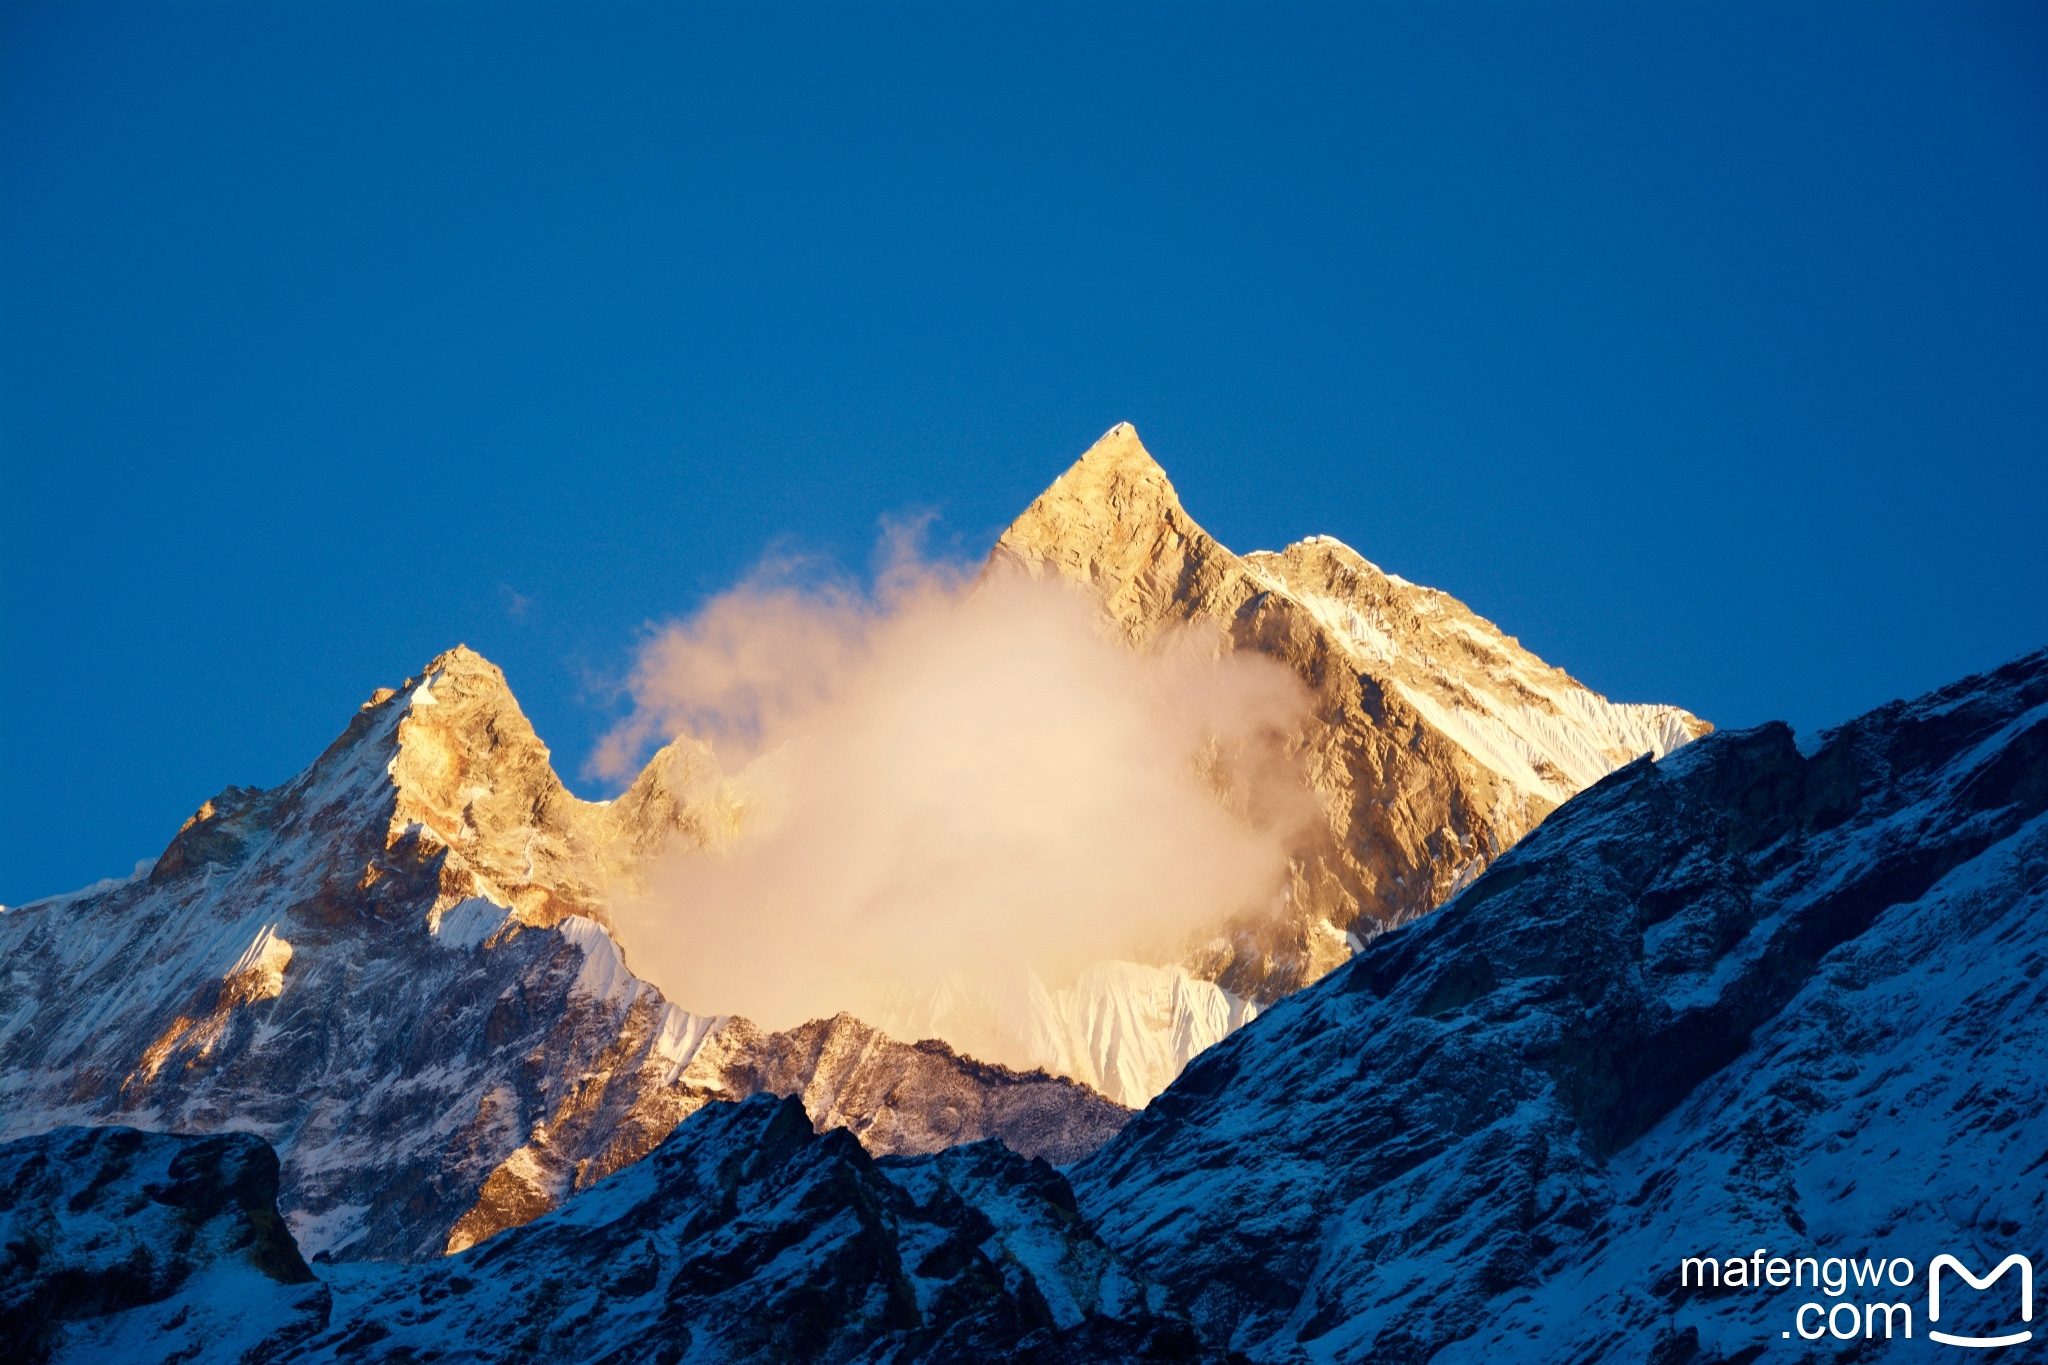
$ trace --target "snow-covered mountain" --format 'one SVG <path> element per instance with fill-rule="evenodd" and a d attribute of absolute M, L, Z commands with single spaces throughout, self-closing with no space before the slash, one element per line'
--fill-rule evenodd
<path fill-rule="evenodd" d="M 1909 1302 L 1925 1342 L 1931 1258 L 1954 1253 L 1982 1274 L 2014 1252 L 2048 1265 L 2048 718 L 2048 650 L 1830 731 L 1806 754 L 1782 724 L 1714 736 L 1662 761 L 1631 764 L 1570 802 L 1446 908 L 1376 942 L 1346 969 L 1284 1001 L 1202 1057 L 1116 1138 L 1070 1173 L 1104 1240 L 1181 1295 L 1208 1340 L 1260 1361 L 1749 1361 L 1761 1355 L 1863 1360 L 1874 1343 L 1822 1334 L 1801 1303 Z M 1757 1287 L 1767 1257 L 1893 1263 L 1880 1290 Z M 1755 1256 L 1759 1269 L 1705 1292 L 1681 1283 L 1681 1258 Z M 1960 1315 L 1953 1280 L 1945 1325 Z"/>
<path fill-rule="evenodd" d="M 1945 1253 L 1980 1272 L 2045 1249 L 2048 1025 L 2048 650 L 1909 703 L 1894 703 L 1801 747 L 1783 725 L 1714 736 L 1662 762 L 1638 761 L 1583 793 L 1442 911 L 1377 939 L 1348 967 L 1283 1001 L 1206 1053 L 1098 1153 L 1060 1173 L 989 1142 L 877 1161 L 840 1128 L 817 1134 L 800 1099 L 705 1105 L 648 1155 L 524 1226 L 430 1265 L 303 1263 L 268 1202 L 276 1170 L 258 1139 L 71 1129 L 0 1145 L 0 1343 L 23 1360 L 97 1361 L 954 1360 L 1526 1361 L 1744 1365 L 1763 1357 L 1844 1362 L 1931 1345 L 1930 1262 Z M 1951 1275 L 1939 1327 L 1981 1336 L 2030 1323 L 2030 1294 L 1971 1294 Z M 1737 1274 L 1811 1261 L 1820 1285 Z M 1685 1280 L 1687 1257 L 1718 1262 L 1714 1286 Z"/>
<path fill-rule="evenodd" d="M 1072 1082 L 972 1063 L 937 1045 L 914 1048 L 842 1019 L 768 1035 L 745 1022 L 692 1015 L 634 976 L 606 926 L 607 900 L 663 848 L 710 839 L 732 813 L 695 789 L 703 752 L 678 740 L 615 802 L 583 803 L 565 790 L 495 666 L 457 648 L 400 689 L 380 690 L 331 747 L 298 778 L 268 793 L 233 788 L 203 805 L 145 876 L 0 914 L 0 1138 L 76 1123 L 119 1123 L 168 1131 L 248 1130 L 269 1139 L 282 1157 L 282 1206 L 306 1254 L 388 1258 L 435 1256 L 524 1221 L 644 1154 L 701 1104 L 769 1089 L 803 1095 L 820 1124 L 851 1125 L 876 1152 L 922 1152 L 990 1136 L 1065 1162 L 1094 1147 L 1124 1120 L 1125 1111 Z"/>
<path fill-rule="evenodd" d="M 1315 713 L 1296 745 L 1326 820 L 1292 865 L 1283 915 L 1217 931 L 1184 961 L 1104 962 L 1007 1010 L 1038 1073 L 986 1065 L 934 1041 L 941 1001 L 887 1020 L 823 1019 L 780 1033 L 694 1012 L 637 977 L 611 928 L 611 906 L 642 889 L 652 861 L 718 845 L 746 818 L 702 745 L 679 737 L 615 801 L 586 803 L 567 791 L 496 667 L 458 646 L 399 688 L 379 690 L 317 762 L 276 790 L 230 788 L 202 806 L 144 875 L 0 913 L 0 1139 L 81 1123 L 262 1134 L 280 1153 L 280 1203 L 306 1255 L 413 1259 L 465 1248 L 530 1219 L 642 1156 L 704 1103 L 765 1091 L 800 1096 L 819 1125 L 848 1127 L 875 1154 L 921 1154 L 988 1137 L 1062 1164 L 1091 1152 L 1202 1051 L 1384 930 L 1432 909 L 1575 790 L 1639 753 L 1663 754 L 1707 727 L 1676 708 L 1611 706 L 1444 596 L 1386 575 L 1326 537 L 1240 559 L 1200 531 L 1130 427 L 1116 427 L 1003 535 L 988 572 L 1063 576 L 1100 595 L 1105 625 L 1138 650 L 1154 648 L 1171 625 L 1197 623 L 1291 668 L 1315 692 Z"/>

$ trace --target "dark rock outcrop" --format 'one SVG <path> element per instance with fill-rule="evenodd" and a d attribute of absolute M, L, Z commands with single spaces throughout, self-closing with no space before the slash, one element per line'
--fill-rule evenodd
<path fill-rule="evenodd" d="M 815 1132 L 800 1100 L 764 1097 L 707 1107 L 679 1126 L 650 1156 L 530 1223 L 432 1265 L 335 1264 L 315 1283 L 269 1202 L 276 1159 L 257 1138 L 181 1138 L 118 1129 L 72 1130 L 0 1146 L 10 1258 L 0 1281 L 0 1343 L 11 1359 L 245 1361 L 677 1362 L 1066 1362 L 1214 1360 L 1164 1294 L 1099 1242 L 1057 1171 L 985 1140 L 920 1158 L 873 1158 L 843 1127 Z"/>
<path fill-rule="evenodd" d="M 278 1351 L 326 1325 L 331 1297 L 305 1263 L 276 1209 L 278 1161 L 268 1144 L 245 1133 L 186 1138 L 109 1127 L 64 1129 L 0 1146 L 0 1359 L 39 1363 L 69 1336 L 74 1346 L 93 1343 L 96 1332 L 118 1318 L 139 1346 L 132 1359 L 168 1359 L 224 1341 L 252 1349 L 265 1343 Z"/>
<path fill-rule="evenodd" d="M 461 1255 L 366 1285 L 302 1358 L 357 1359 L 353 1342 L 374 1341 L 368 1359 L 419 1358 L 459 1343 L 473 1360 L 987 1361 L 1203 1358 L 1192 1327 L 1094 1238 L 1058 1172 L 985 1141 L 931 1156 L 873 1159 L 844 1128 L 815 1133 L 800 1101 L 759 1096 L 739 1104 L 709 1106 L 681 1125 L 654 1153 L 546 1216 Z"/>

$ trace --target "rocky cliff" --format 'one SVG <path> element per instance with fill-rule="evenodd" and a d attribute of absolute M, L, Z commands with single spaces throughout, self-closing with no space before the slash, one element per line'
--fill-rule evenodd
<path fill-rule="evenodd" d="M 114 1127 L 65 1129 L 0 1146 L 0 1359 L 36 1365 L 52 1357 L 132 1361 L 210 1358 L 234 1360 L 249 1352 L 283 1349 L 327 1327 L 332 1299 L 300 1255 L 276 1208 L 278 1162 L 270 1147 L 248 1134 L 177 1137 Z"/>
<path fill-rule="evenodd" d="M 816 1134 L 800 1100 L 763 1097 L 711 1107 L 680 1127 L 649 1156 L 540 1219 L 430 1266 L 328 1266 L 317 1284 L 248 1180 L 221 1177 L 221 1147 L 233 1144 L 232 1169 L 258 1165 L 269 1150 L 256 1138 L 175 1138 L 110 1128 L 0 1145 L 0 1186 L 13 1194 L 0 1226 L 60 1228 L 37 1245 L 41 1266 L 0 1260 L 0 1341 L 33 1340 L 38 1359 L 214 1362 L 261 1361 L 792 1361 L 1061 1362 L 1214 1360 L 1164 1293 L 1095 1239 L 1060 1174 L 990 1141 L 958 1146 L 934 1157 L 873 1159 L 843 1128 Z M 240 1216 L 225 1233 L 157 1269 L 157 1281 L 112 1271 L 193 1241 L 184 1227 L 224 1204 Z M 155 1217 L 121 1234 L 92 1219 L 92 1209 L 142 1209 Z M 142 1153 L 109 1177 L 107 1152 Z M 268 1212 L 266 1229 L 252 1238 L 242 1225 Z M 220 1278 L 225 1266 L 257 1287 Z"/>

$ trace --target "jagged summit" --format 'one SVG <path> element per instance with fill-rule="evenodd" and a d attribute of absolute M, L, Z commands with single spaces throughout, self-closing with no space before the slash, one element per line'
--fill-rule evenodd
<path fill-rule="evenodd" d="M 1130 423 L 1120 423 L 1105 434 L 1024 511 L 998 539 L 990 564 L 1017 568 L 1036 578 L 1053 574 L 1088 586 L 1103 596 L 1109 617 L 1135 641 L 1150 637 L 1140 623 L 1160 623 L 1174 615 L 1173 603 L 1182 586 L 1147 571 L 1153 566 L 1171 563 L 1204 564 L 1225 550 L 1187 515 L 1167 474 L 1146 449 Z"/>
<path fill-rule="evenodd" d="M 1051 487 L 1050 491 L 1071 480 L 1085 480 L 1092 476 L 1100 478 L 1117 473 L 1156 492 L 1166 501 L 1177 504 L 1178 500 L 1167 472 L 1144 444 L 1135 426 L 1128 422 L 1119 422 L 1099 437 Z"/>
<path fill-rule="evenodd" d="M 1328 836 L 1296 862 L 1288 924 L 1236 939 L 1199 969 L 1234 993 L 1265 1004 L 1318 977 L 1379 931 L 1432 910 L 1570 796 L 1641 754 L 1661 757 L 1713 728 L 1677 706 L 1614 704 L 1541 659 L 1448 594 L 1386 573 L 1335 537 L 1314 534 L 1278 552 L 1232 553 L 1185 511 L 1166 473 L 1127 423 L 1112 428 L 1002 534 L 990 565 L 1075 583 L 1100 598 L 1106 628 L 1140 649 L 1180 626 L 1219 634 L 1238 650 L 1263 654 L 1291 668 L 1317 696 L 1299 745 L 1307 775 L 1328 813 Z"/>

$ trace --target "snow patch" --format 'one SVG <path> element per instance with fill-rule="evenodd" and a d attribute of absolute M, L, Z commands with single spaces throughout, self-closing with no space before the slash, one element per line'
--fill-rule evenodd
<path fill-rule="evenodd" d="M 470 897 L 445 910 L 435 910 L 429 914 L 428 931 L 442 947 L 452 950 L 468 951 L 482 945 L 506 923 L 510 912 L 484 897 Z"/>
<path fill-rule="evenodd" d="M 302 1209 L 285 1212 L 284 1218 L 303 1255 L 309 1260 L 323 1251 L 332 1251 L 345 1245 L 359 1234 L 370 1208 L 368 1204 L 348 1204 L 334 1207 L 316 1214 Z"/>
<path fill-rule="evenodd" d="M 1680 711 L 1669 706 L 1613 703 L 1580 688 L 1534 689 L 1551 707 L 1509 703 L 1485 691 L 1465 691 L 1462 697 L 1447 702 L 1399 679 L 1394 687 L 1427 721 L 1487 767 L 1525 791 L 1558 804 L 1645 753 L 1656 760 L 1692 741 Z"/>
<path fill-rule="evenodd" d="M 572 987 L 572 993 L 596 1000 L 620 1000 L 631 1002 L 644 984 L 627 968 L 621 948 L 601 924 L 585 916 L 570 915 L 555 926 L 560 934 L 584 953 L 584 963 Z"/>
<path fill-rule="evenodd" d="M 1070 989 L 1050 992 L 1034 981 L 1031 1047 L 1034 1063 L 1090 1084 L 1112 1100 L 1129 1107 L 1141 1107 L 1171 1084 L 1192 1058 L 1256 1016 L 1256 1006 L 1207 981 L 1198 980 L 1179 967 L 1158 967 L 1123 960 L 1090 965 Z"/>
<path fill-rule="evenodd" d="M 237 984 L 248 1002 L 278 997 L 282 993 L 284 972 L 293 957 L 293 946 L 276 933 L 277 924 L 264 925 L 253 941 L 245 948 L 225 975 L 224 980 Z"/>
<path fill-rule="evenodd" d="M 660 1025 L 652 1044 L 652 1051 L 670 1062 L 670 1070 L 663 1083 L 671 1084 L 694 1059 L 705 1043 L 727 1020 L 730 1016 L 702 1016 L 694 1014 L 672 1003 L 665 1005 Z"/>
<path fill-rule="evenodd" d="M 1003 984 L 975 981 L 955 973 L 923 996 L 906 995 L 881 1012 L 875 1023 L 889 1036 L 907 1039 L 941 1038 L 963 1054 L 1027 1070 L 1035 1068 L 1083 1082 L 1122 1106 L 1139 1109 L 1170 1085 L 1190 1059 L 1257 1016 L 1257 1007 L 1212 983 L 1191 976 L 1184 968 L 1111 960 L 1090 964 L 1069 988 L 1052 991 L 1035 972 L 1025 968 Z"/>

